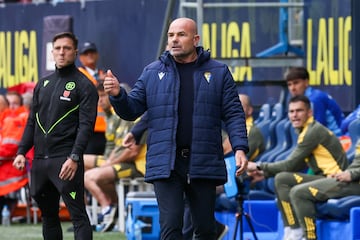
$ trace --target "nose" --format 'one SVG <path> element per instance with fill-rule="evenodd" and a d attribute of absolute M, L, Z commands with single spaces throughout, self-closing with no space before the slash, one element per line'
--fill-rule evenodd
<path fill-rule="evenodd" d="M 177 42 L 177 40 L 178 40 L 176 35 L 173 36 L 169 38 L 171 39 L 169 39 L 171 43 L 172 42 Z"/>
<path fill-rule="evenodd" d="M 59 53 L 62 54 L 65 52 L 64 48 L 60 48 Z"/>

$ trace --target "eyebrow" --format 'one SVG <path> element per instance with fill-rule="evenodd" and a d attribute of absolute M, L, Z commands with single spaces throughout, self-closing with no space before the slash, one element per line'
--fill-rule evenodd
<path fill-rule="evenodd" d="M 166 33 L 169 35 L 170 34 L 186 34 L 186 31 L 180 31 L 178 32 L 170 32 Z"/>
<path fill-rule="evenodd" d="M 298 108 L 294 109 L 289 109 L 289 112 L 294 112 L 297 111 L 295 112 L 304 111 L 307 109 L 303 108 Z"/>
<path fill-rule="evenodd" d="M 67 45 L 63 46 L 54 46 L 54 49 L 64 48 L 65 49 L 71 49 L 74 47 L 72 46 Z"/>

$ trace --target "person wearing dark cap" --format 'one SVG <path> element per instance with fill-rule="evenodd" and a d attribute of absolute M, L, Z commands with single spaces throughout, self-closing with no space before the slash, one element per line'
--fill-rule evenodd
<path fill-rule="evenodd" d="M 79 55 L 79 59 L 82 65 L 78 69 L 96 86 L 103 83 L 102 82 L 104 79 L 104 71 L 98 69 L 97 65 L 98 63 L 99 55 L 98 50 L 95 44 L 91 42 L 84 42 L 80 48 Z M 105 138 L 106 125 L 105 114 L 102 108 L 98 104 L 98 112 L 96 121 L 94 129 L 94 133 L 89 141 L 88 145 L 85 151 L 85 154 L 90 154 L 101 155 L 105 152 L 106 136 Z"/>
<path fill-rule="evenodd" d="M 104 72 L 97 67 L 99 56 L 98 50 L 95 44 L 91 42 L 85 42 L 80 49 L 79 54 L 79 59 L 82 65 L 79 70 L 85 74 L 94 84 L 98 83 L 104 80 L 105 75 Z"/>
<path fill-rule="evenodd" d="M 80 51 L 80 54 L 84 54 L 86 52 L 90 51 L 97 52 L 97 48 L 95 44 L 95 43 L 90 42 L 86 42 L 84 43 L 83 44 L 83 45 Z"/>

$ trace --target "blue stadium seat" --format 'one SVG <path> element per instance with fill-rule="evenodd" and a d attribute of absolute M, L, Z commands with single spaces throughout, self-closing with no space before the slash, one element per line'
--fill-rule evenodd
<path fill-rule="evenodd" d="M 297 144 L 297 141 L 298 135 L 295 130 L 291 125 L 290 121 L 288 119 L 287 122 L 285 124 L 285 129 L 288 129 L 287 134 L 286 136 L 289 142 L 287 143 L 289 144 L 287 150 L 284 151 L 277 155 L 276 156 L 273 160 L 274 161 L 285 160 L 291 153 L 294 149 Z"/>
<path fill-rule="evenodd" d="M 269 128 L 268 141 L 266 144 L 265 149 L 271 149 L 275 146 L 277 141 L 276 130 L 276 126 L 284 117 L 284 112 L 283 105 L 280 103 L 276 103 L 272 109 L 271 120 L 269 124 Z"/>
<path fill-rule="evenodd" d="M 265 120 L 269 120 L 271 117 L 271 105 L 268 103 L 263 104 L 260 108 L 258 117 L 254 122 L 255 124 L 259 124 L 263 121 Z"/>
<path fill-rule="evenodd" d="M 281 103 L 276 103 L 278 104 L 275 104 L 272 111 L 271 118 L 265 127 L 262 123 L 256 126 L 264 129 L 262 132 L 265 142 L 265 151 L 258 156 L 257 157 L 254 161 L 259 161 L 259 160 L 263 155 L 267 155 L 268 152 L 272 151 L 275 146 L 277 141 L 276 136 L 276 125 L 280 122 L 283 117 L 284 113 L 283 107 Z M 267 128 L 266 131 L 264 128 Z"/>
<path fill-rule="evenodd" d="M 271 108 L 270 104 L 266 103 L 267 104 L 263 104 L 260 109 L 259 116 L 254 122 L 254 124 L 258 127 L 262 134 L 262 135 L 264 138 L 265 148 L 267 145 L 268 140 L 269 142 L 269 127 L 271 120 Z"/>
<path fill-rule="evenodd" d="M 252 200 L 274 200 L 276 196 L 275 195 L 274 193 L 269 191 L 263 190 L 250 190 L 248 196 L 247 194 L 247 199 Z"/>
<path fill-rule="evenodd" d="M 277 126 L 277 135 L 279 136 L 279 140 L 282 144 L 277 145 L 277 149 L 274 149 L 268 159 L 263 159 L 271 162 L 285 160 L 291 153 L 295 147 L 297 143 L 297 138 L 298 136 L 294 129 L 291 125 L 291 122 L 287 118 L 280 122 Z M 259 189 L 260 187 L 260 192 L 256 192 L 252 194 L 253 199 L 267 198 L 275 193 L 274 178 L 268 178 L 256 184 Z"/>
<path fill-rule="evenodd" d="M 360 119 L 355 119 L 349 124 L 348 131 L 349 134 L 351 139 L 351 146 L 349 150 L 347 152 L 347 156 L 349 161 L 350 161 L 351 163 L 355 156 L 356 144 L 360 137 Z"/>
<path fill-rule="evenodd" d="M 360 207 L 360 196 L 356 195 L 353 195 L 349 196 L 337 199 L 329 199 L 328 201 L 321 203 L 316 204 L 317 217 L 321 219 L 328 219 L 345 220 L 349 219 L 350 213 L 351 208 L 356 207 Z"/>
<path fill-rule="evenodd" d="M 272 148 L 260 155 L 257 161 L 264 162 L 272 162 L 278 155 L 286 150 L 290 147 L 290 132 L 289 130 L 291 126 L 288 120 L 287 119 L 283 119 L 276 124 L 275 129 L 276 141 L 276 145 Z"/>
<path fill-rule="evenodd" d="M 251 218 L 250 222 L 252 223 L 258 239 L 265 240 L 275 240 L 280 239 L 279 232 L 278 234 L 279 216 L 277 206 L 275 200 L 245 200 L 243 204 L 243 208 L 245 213 Z M 234 234 L 236 223 L 236 216 L 234 212 L 226 211 L 215 211 L 215 218 L 220 222 L 227 225 L 229 228 L 229 230 L 224 237 L 223 240 L 229 240 L 234 239 Z M 254 239 L 249 225 L 245 218 L 243 218 L 243 232 L 245 234 L 241 237 L 239 226 L 237 229 L 237 239 Z"/>

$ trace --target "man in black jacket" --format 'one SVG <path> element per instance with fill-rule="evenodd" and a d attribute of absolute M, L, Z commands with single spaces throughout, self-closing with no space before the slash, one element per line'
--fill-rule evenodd
<path fill-rule="evenodd" d="M 34 90 L 33 104 L 25 130 L 19 147 L 18 154 L 13 163 L 17 169 L 23 169 L 25 165 L 25 154 L 34 144 L 35 154 L 31 171 L 31 194 L 39 206 L 42 214 L 43 238 L 48 240 L 62 240 L 62 231 L 59 216 L 59 201 L 61 196 L 69 210 L 74 227 L 75 240 L 92 240 L 92 230 L 85 207 L 84 198 L 84 176 L 83 153 L 89 139 L 93 131 L 97 110 L 98 95 L 95 87 L 77 68 L 74 63 L 77 55 L 77 38 L 70 32 L 56 34 L 53 39 L 53 47 L 52 51 L 56 66 L 55 72 L 39 81 Z"/>

